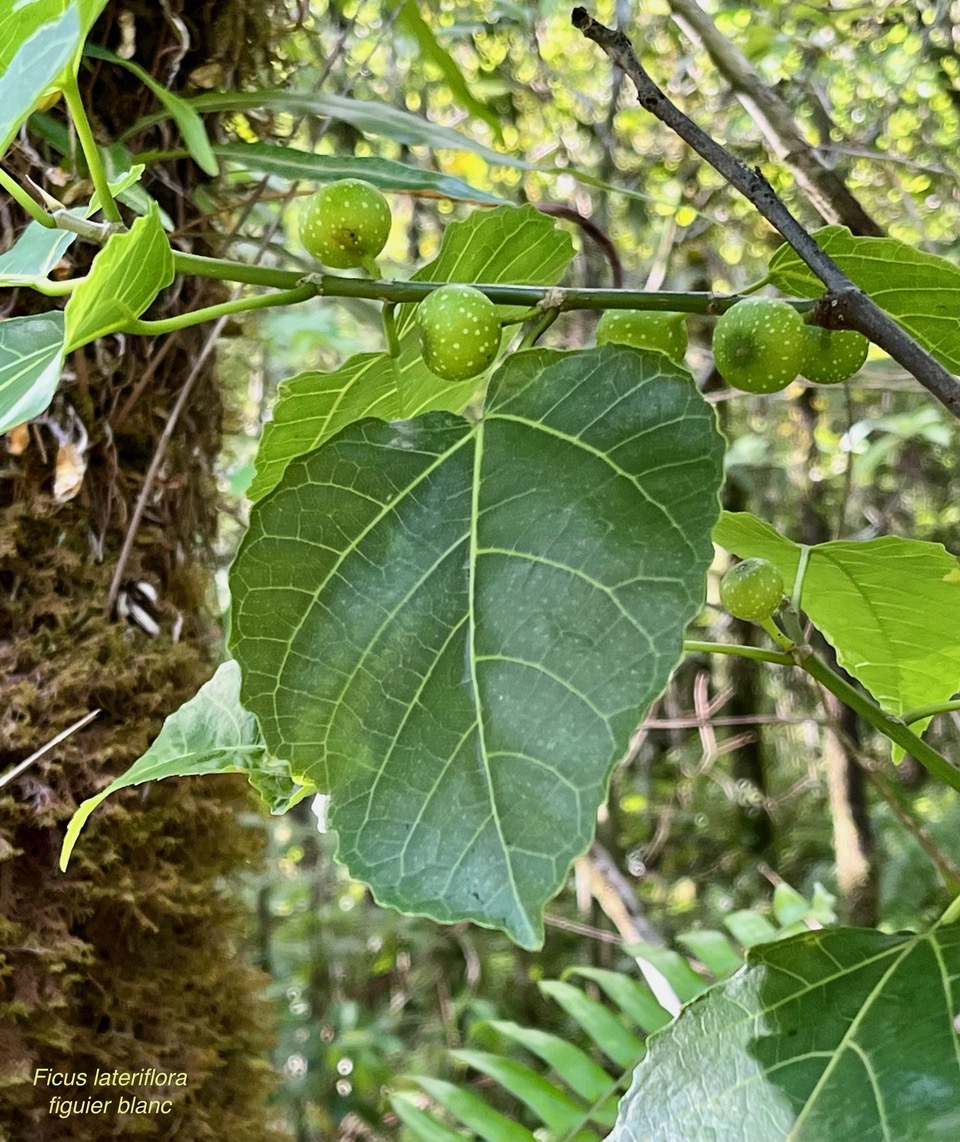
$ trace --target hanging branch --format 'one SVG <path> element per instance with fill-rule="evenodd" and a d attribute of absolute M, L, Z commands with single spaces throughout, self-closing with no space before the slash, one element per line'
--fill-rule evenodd
<path fill-rule="evenodd" d="M 603 50 L 613 64 L 631 79 L 637 90 L 639 103 L 692 147 L 703 158 L 767 220 L 827 288 L 816 309 L 816 322 L 830 328 L 846 328 L 860 331 L 908 371 L 959 420 L 960 416 L 960 382 L 868 297 L 818 245 L 777 196 L 769 182 L 758 169 L 750 169 L 685 115 L 655 84 L 637 58 L 628 37 L 597 22 L 580 6 L 572 10 L 572 24 Z"/>

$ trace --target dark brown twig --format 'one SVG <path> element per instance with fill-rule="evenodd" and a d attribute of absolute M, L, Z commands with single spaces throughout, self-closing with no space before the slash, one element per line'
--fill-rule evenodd
<path fill-rule="evenodd" d="M 603 50 L 612 63 L 634 82 L 641 106 L 674 131 L 757 209 L 828 289 L 815 308 L 815 321 L 829 328 L 846 328 L 858 330 L 891 356 L 955 416 L 960 419 L 960 382 L 868 297 L 819 246 L 783 204 L 759 169 L 750 169 L 680 111 L 655 84 L 636 57 L 628 37 L 595 21 L 581 6 L 572 11 L 572 24 Z"/>

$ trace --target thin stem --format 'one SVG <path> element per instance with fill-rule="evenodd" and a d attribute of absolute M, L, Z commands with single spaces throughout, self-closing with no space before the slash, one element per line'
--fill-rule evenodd
<path fill-rule="evenodd" d="M 860 289 L 820 247 L 784 205 L 758 167 L 752 169 L 717 142 L 667 98 L 640 63 L 627 36 L 607 27 L 595 20 L 580 6 L 572 10 L 572 23 L 584 36 L 597 44 L 614 64 L 635 83 L 639 104 L 677 134 L 701 156 L 773 226 L 828 291 L 816 307 L 817 319 L 830 328 L 852 328 L 864 334 L 907 370 L 956 417 L 960 418 L 960 382 Z"/>
<path fill-rule="evenodd" d="M 122 219 L 109 187 L 106 175 L 75 78 L 71 77 L 64 84 L 62 88 L 66 103 L 85 157 L 90 175 L 100 200 L 102 211 L 107 220 L 116 223 L 122 223 Z"/>
<path fill-rule="evenodd" d="M 382 320 L 389 357 L 396 359 L 400 356 L 400 344 L 396 321 L 396 303 L 388 303 L 383 306 L 382 313 Z"/>
<path fill-rule="evenodd" d="M 258 309 L 299 303 L 316 296 L 316 289 L 309 284 L 298 288 L 254 297 L 242 298 L 160 320 L 135 320 L 127 323 L 121 331 L 125 333 L 154 336 L 171 332 L 234 314 Z"/>
<path fill-rule="evenodd" d="M 538 340 L 557 319 L 560 311 L 552 307 L 545 311 L 541 311 L 537 320 L 532 323 L 530 327 L 524 334 L 519 346 L 519 350 L 533 348 Z"/>
<path fill-rule="evenodd" d="M 949 701 L 921 707 L 908 711 L 900 716 L 900 720 L 909 725 L 926 718 L 933 717 L 946 712 L 960 710 L 960 699 L 954 699 Z"/>
<path fill-rule="evenodd" d="M 704 315 L 719 315 L 741 300 L 742 295 L 718 295 L 711 292 L 563 288 L 471 283 L 496 304 L 525 306 L 532 310 L 549 297 L 553 307 L 561 312 L 575 310 L 635 309 L 665 312 L 683 312 Z M 362 298 L 384 302 L 420 303 L 434 290 L 447 283 L 380 280 L 327 274 L 307 275 L 234 261 L 174 252 L 174 263 L 176 272 L 226 281 L 288 289 L 307 280 L 316 285 L 320 296 Z M 811 310 L 817 302 L 805 299 L 789 299 L 789 303 L 802 315 Z"/>
<path fill-rule="evenodd" d="M 34 220 L 46 228 L 55 228 L 56 224 L 47 211 L 39 204 L 0 166 L 0 187 L 7 191 Z"/>
<path fill-rule="evenodd" d="M 790 654 L 769 651 L 761 648 L 745 645 L 708 642 L 692 640 L 685 640 L 683 644 L 684 653 L 715 653 L 736 656 L 754 660 L 788 666 L 796 665 L 793 658 Z"/>
<path fill-rule="evenodd" d="M 872 700 L 834 672 L 807 647 L 798 647 L 794 653 L 795 662 L 834 695 L 882 733 L 904 749 L 931 773 L 953 789 L 960 791 L 960 771 L 919 737 L 901 719 L 889 716 Z"/>
<path fill-rule="evenodd" d="M 772 640 L 783 650 L 788 652 L 793 651 L 796 647 L 796 643 L 779 629 L 774 622 L 771 616 L 765 619 L 758 620 L 758 625 L 760 625 Z"/>

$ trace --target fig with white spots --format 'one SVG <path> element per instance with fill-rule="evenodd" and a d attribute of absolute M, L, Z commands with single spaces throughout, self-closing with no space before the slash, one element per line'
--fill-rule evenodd
<path fill-rule="evenodd" d="M 688 344 L 687 328 L 684 313 L 671 312 L 626 310 L 607 310 L 600 318 L 596 332 L 597 345 L 616 343 L 641 348 L 650 348 L 662 351 L 672 360 L 678 363 L 683 363 Z"/>
<path fill-rule="evenodd" d="M 846 380 L 858 372 L 866 360 L 869 344 L 867 338 L 855 331 L 835 331 L 815 326 L 806 326 L 806 343 L 804 360 L 801 371 L 803 376 L 812 381 L 823 384 L 835 384 Z"/>
<path fill-rule="evenodd" d="M 317 191 L 306 205 L 301 222 L 301 238 L 308 251 L 324 265 L 338 269 L 358 267 L 377 257 L 386 243 L 391 227 L 391 212 L 385 196 L 369 182 L 357 179 L 344 179 L 330 184 Z"/>
<path fill-rule="evenodd" d="M 494 359 L 501 343 L 501 325 L 495 305 L 480 291 L 471 286 L 451 284 L 436 288 L 418 307 L 417 314 L 422 356 L 429 369 L 443 379 L 456 381 L 469 379 L 482 373 Z"/>
<path fill-rule="evenodd" d="M 771 561 L 761 558 L 751 558 L 738 563 L 723 576 L 720 585 L 720 603 L 733 617 L 747 621 L 757 621 L 770 618 L 779 607 L 784 593 L 784 582 L 780 571 Z"/>
<path fill-rule="evenodd" d="M 718 319 L 713 336 L 713 349 L 716 366 L 724 380 L 733 387 L 748 392 L 766 394 L 782 390 L 800 374 L 804 361 L 806 349 L 806 326 L 797 311 L 786 301 L 770 298 L 750 298 L 736 304 Z"/>

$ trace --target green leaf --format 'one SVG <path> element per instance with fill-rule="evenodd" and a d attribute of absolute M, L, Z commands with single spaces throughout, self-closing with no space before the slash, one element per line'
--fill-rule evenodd
<path fill-rule="evenodd" d="M 447 921 L 463 918 L 502 928 L 528 948 L 542 940 L 542 907 L 561 885 L 570 862 L 589 842 L 612 767 L 681 654 L 683 630 L 702 603 L 723 446 L 712 413 L 686 371 L 659 353 L 608 346 L 569 355 L 542 350 L 513 354 L 495 377 L 479 424 L 443 412 L 389 424 L 372 420 L 349 426 L 319 449 L 290 463 L 279 486 L 257 505 L 231 573 L 233 609 L 232 648 L 243 669 L 243 703 L 259 716 L 268 747 L 332 796 L 331 824 L 340 834 L 340 858 L 382 903 Z"/>
<path fill-rule="evenodd" d="M 247 772 L 264 760 L 264 745 L 256 718 L 241 707 L 239 698 L 240 672 L 237 662 L 229 661 L 220 666 L 214 675 L 192 698 L 166 719 L 158 736 L 141 758 L 105 789 L 79 806 L 68 826 L 61 853 L 60 868 L 65 869 L 80 832 L 92 812 L 111 794 L 123 788 L 169 777 L 234 772 Z"/>
<path fill-rule="evenodd" d="M 290 460 L 311 450 L 348 424 L 369 415 L 393 420 L 433 410 L 462 412 L 474 395 L 476 385 L 442 381 L 424 365 L 413 320 L 415 305 L 398 307 L 397 323 L 400 334 L 400 356 L 394 360 L 386 354 L 364 354 L 353 357 L 333 373 L 308 372 L 282 383 L 273 421 L 266 426 L 256 460 L 258 472 L 247 493 L 252 500 L 260 499 L 276 485 Z M 553 285 L 560 280 L 574 254 L 570 237 L 533 207 L 504 207 L 478 213 L 446 227 L 438 256 L 414 275 L 413 280 Z M 512 310 L 501 306 L 504 316 Z"/>
<path fill-rule="evenodd" d="M 915 249 L 894 238 L 853 236 L 846 227 L 831 225 L 812 234 L 818 244 L 861 289 L 952 372 L 960 372 L 960 322 L 956 319 L 960 308 L 960 268 L 945 258 Z M 804 297 L 817 297 L 824 293 L 824 287 L 787 245 L 777 249 L 770 262 L 770 278 L 781 292 Z"/>
<path fill-rule="evenodd" d="M 412 193 L 423 197 L 439 197 L 481 205 L 503 205 L 505 200 L 488 192 L 480 190 L 453 176 L 383 158 L 351 155 L 320 155 L 287 146 L 258 142 L 223 144 L 212 148 L 217 157 L 251 171 L 278 176 L 287 179 L 327 183 L 345 178 L 362 178 L 386 192 Z"/>
<path fill-rule="evenodd" d="M 12 3 L 8 1 L 0 15 L 0 157 L 4 153 L 19 127 L 42 98 L 68 70 L 75 74 L 84 38 L 95 20 L 106 4 L 106 0 L 32 0 Z"/>
<path fill-rule="evenodd" d="M 16 243 L 6 252 L 0 255 L 0 287 L 33 286 L 48 281 L 50 273 L 76 238 L 73 232 L 46 227 L 33 220 L 25 228 Z M 70 212 L 84 218 L 86 210 L 75 211 Z"/>
<path fill-rule="evenodd" d="M 597 983 L 610 1000 L 616 1004 L 635 1024 L 647 1033 L 657 1030 L 670 1021 L 669 1015 L 657 1001 L 646 986 L 642 985 L 624 973 L 589 967 L 575 967 L 569 974 L 583 976 Z"/>
<path fill-rule="evenodd" d="M 87 45 L 84 54 L 90 57 L 103 60 L 124 67 L 138 78 L 162 103 L 176 123 L 188 152 L 200 168 L 212 178 L 220 172 L 202 120 L 194 108 L 185 100 L 167 89 L 144 69 L 133 61 L 124 59 L 107 49 L 93 45 Z"/>
<path fill-rule="evenodd" d="M 733 912 L 724 918 L 724 925 L 741 947 L 748 949 L 777 939 L 779 934 L 776 928 L 768 918 L 753 910 L 745 909 Z"/>
<path fill-rule="evenodd" d="M 704 1142 L 824 1142 L 828 1139 L 862 1142 L 952 1142 L 960 1136 L 960 1053 L 954 1021 L 960 1006 L 960 928 L 954 925 L 928 933 L 891 935 L 859 929 L 835 929 L 811 932 L 752 950 L 745 968 L 689 1005 L 669 1028 L 650 1039 L 646 1056 L 637 1068 L 609 1142 Z"/>
<path fill-rule="evenodd" d="M 95 257 L 88 275 L 73 292 L 65 309 L 67 352 L 107 334 L 119 330 L 146 310 L 162 288 L 170 284 L 174 277 L 173 255 L 159 219 L 157 209 L 153 209 L 148 216 L 136 218 L 128 232 L 114 234 Z"/>
<path fill-rule="evenodd" d="M 424 19 L 415 0 L 407 0 L 400 8 L 397 23 L 398 29 L 411 35 L 417 42 L 420 57 L 434 66 L 439 70 L 456 101 L 474 118 L 480 118 L 490 126 L 498 139 L 502 139 L 501 123 L 498 115 L 473 95 L 456 62 L 438 41 L 432 29 Z"/>
<path fill-rule="evenodd" d="M 556 1001 L 579 1025 L 600 1050 L 617 1066 L 623 1069 L 633 1067 L 644 1054 L 644 1043 L 617 1019 L 607 1007 L 587 996 L 577 988 L 561 981 L 549 980 L 540 983 L 540 989 Z"/>
<path fill-rule="evenodd" d="M 551 1067 L 570 1089 L 591 1104 L 599 1103 L 613 1092 L 615 1083 L 603 1069 L 579 1048 L 558 1036 L 533 1028 L 527 1028 L 510 1021 L 492 1021 L 489 1025 L 497 1032 L 522 1046 L 540 1058 Z"/>
<path fill-rule="evenodd" d="M 443 1126 L 417 1106 L 408 1092 L 401 1092 L 390 1096 L 390 1105 L 400 1121 L 412 1132 L 415 1137 L 423 1142 L 463 1142 L 464 1134 Z"/>
<path fill-rule="evenodd" d="M 743 961 L 740 955 L 723 933 L 711 930 L 694 930 L 678 935 L 677 940 L 682 944 L 717 978 L 724 978 L 740 968 Z"/>
<path fill-rule="evenodd" d="M 438 150 L 475 153 L 492 165 L 506 166 L 524 169 L 534 169 L 529 163 L 506 153 L 495 151 L 452 129 L 434 124 L 422 117 L 386 104 L 323 92 L 267 89 L 247 92 L 207 93 L 194 97 L 188 102 L 200 112 L 241 111 L 263 108 L 273 110 L 327 117 L 347 122 L 365 134 L 388 138 L 409 146 L 422 145 Z"/>
<path fill-rule="evenodd" d="M 900 715 L 912 709 L 949 700 L 960 687 L 960 569 L 957 558 L 939 544 L 893 537 L 883 537 L 863 542 L 834 541 L 810 547 L 800 604 L 811 620 L 835 648 L 840 665 L 865 686 L 886 713 Z M 723 513 L 713 535 L 717 543 L 739 556 L 768 558 L 780 568 L 789 592 L 797 574 L 802 548 L 748 513 Z M 929 720 L 915 724 L 920 733 Z"/>
<path fill-rule="evenodd" d="M 487 1142 L 537 1142 L 536 1137 L 523 1127 L 515 1123 L 487 1105 L 480 1097 L 471 1091 L 463 1089 L 445 1081 L 427 1076 L 414 1075 L 408 1077 L 419 1085 L 436 1101 Z"/>
<path fill-rule="evenodd" d="M 0 156 L 4 153 L 20 125 L 27 117 L 44 94 L 69 64 L 82 40 L 80 17 L 76 7 L 61 0 L 41 0 L 30 4 L 5 5 L 5 10 L 0 16 Z"/>
<path fill-rule="evenodd" d="M 502 1057 L 492 1053 L 466 1049 L 450 1051 L 451 1057 L 493 1079 L 531 1110 L 552 1133 L 567 1135 L 582 1125 L 585 1117 L 585 1109 L 564 1092 L 535 1071 L 516 1060 Z"/>
<path fill-rule="evenodd" d="M 41 287 L 49 281 L 49 275 L 78 235 L 69 231 L 45 227 L 35 221 L 29 223 L 15 244 L 5 253 L 0 255 L 0 286 L 14 286 Z M 115 180 L 108 183 L 114 195 L 124 192 L 138 180 L 144 169 L 141 164 L 126 171 Z M 99 209 L 99 200 L 96 194 L 88 205 L 67 211 L 76 218 L 88 218 Z"/>
<path fill-rule="evenodd" d="M 0 320 L 0 434 L 37 416 L 48 407 L 59 382 L 63 357 L 64 324 L 62 312 Z"/>

